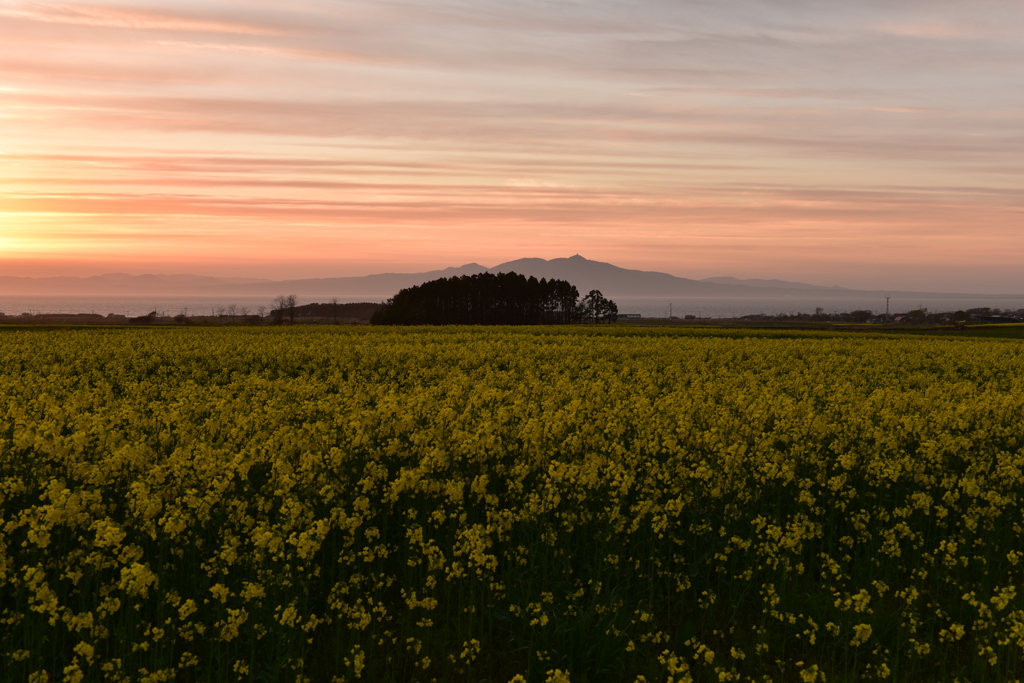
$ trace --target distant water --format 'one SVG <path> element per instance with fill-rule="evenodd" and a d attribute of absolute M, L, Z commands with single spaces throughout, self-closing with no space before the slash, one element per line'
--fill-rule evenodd
<path fill-rule="evenodd" d="M 886 302 L 884 298 L 808 298 L 795 297 L 743 299 L 709 298 L 659 298 L 614 298 L 620 313 L 638 313 L 645 317 L 668 317 L 671 305 L 671 315 L 681 318 L 691 314 L 699 318 L 735 318 L 755 314 L 773 315 L 803 313 L 814 314 L 819 306 L 826 313 L 840 313 L 858 310 L 870 310 L 876 313 L 886 313 Z M 1017 310 L 1024 309 L 1024 296 L 1008 298 L 979 297 L 975 298 L 919 298 L 913 299 L 892 297 L 889 302 L 889 312 L 895 315 L 924 307 L 933 312 L 951 312 L 983 307 Z"/>
<path fill-rule="evenodd" d="M 274 297 L 262 296 L 208 297 L 10 296 L 0 295 L 0 312 L 12 317 L 24 313 L 75 313 L 120 314 L 131 317 L 144 315 L 155 310 L 160 314 L 173 316 L 182 313 L 205 316 L 226 313 L 229 306 L 235 305 L 239 315 L 244 306 L 250 315 L 255 314 L 262 305 L 268 313 L 271 309 Z M 614 298 L 620 313 L 638 313 L 645 317 L 668 317 L 670 304 L 672 316 L 693 315 L 702 318 L 730 318 L 756 314 L 773 315 L 799 313 L 813 314 L 819 306 L 827 313 L 866 310 L 885 312 L 885 298 L 845 299 L 808 297 L 801 292 L 801 296 L 751 299 L 699 298 Z M 1007 298 L 982 297 L 974 298 L 892 298 L 889 303 L 891 313 L 900 314 L 923 306 L 932 311 L 943 312 L 985 307 L 1015 310 L 1024 309 L 1024 296 Z M 369 296 L 339 297 L 339 302 L 378 302 L 386 298 Z M 298 304 L 330 302 L 332 296 L 299 296 Z"/>
<path fill-rule="evenodd" d="M 228 313 L 228 307 L 234 305 L 239 316 L 243 307 L 247 309 L 247 315 L 255 315 L 261 305 L 268 314 L 272 308 L 274 297 L 262 296 L 203 297 L 187 296 L 176 297 L 46 296 L 9 296 L 0 294 L 0 311 L 9 316 L 16 316 L 23 313 L 42 314 L 63 313 L 67 314 L 90 313 L 105 315 L 112 313 L 132 317 L 145 315 L 153 311 L 161 315 L 174 316 L 183 313 L 192 316 L 208 316 Z M 339 297 L 339 303 L 380 302 L 382 298 L 366 297 Z M 321 297 L 298 297 L 298 304 L 331 302 L 332 295 Z"/>

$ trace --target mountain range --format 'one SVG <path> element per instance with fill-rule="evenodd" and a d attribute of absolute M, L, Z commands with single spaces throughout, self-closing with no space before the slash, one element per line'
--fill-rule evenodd
<path fill-rule="evenodd" d="M 251 278 L 222 278 L 191 275 L 131 275 L 119 273 L 88 277 L 59 277 L 37 278 L 0 276 L 0 295 L 202 296 L 272 296 L 294 294 L 306 297 L 361 297 L 377 300 L 392 296 L 400 290 L 434 279 L 488 272 L 516 272 L 531 277 L 568 280 L 583 294 L 595 289 L 612 298 L 717 298 L 748 299 L 781 297 L 831 300 L 883 296 L 887 293 L 897 297 L 995 298 L 991 295 L 847 289 L 780 280 L 748 279 L 717 277 L 695 280 L 658 272 L 627 269 L 575 255 L 557 259 L 525 258 L 507 262 L 489 268 L 476 263 L 419 273 L 387 273 L 356 277 L 274 280 Z"/>

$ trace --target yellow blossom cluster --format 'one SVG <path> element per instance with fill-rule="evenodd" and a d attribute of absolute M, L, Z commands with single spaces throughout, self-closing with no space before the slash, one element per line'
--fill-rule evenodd
<path fill-rule="evenodd" d="M 582 328 L 74 329 L 0 331 L 0 663 L 6 681 L 250 681 L 669 681 L 1020 680 L 1024 671 L 1024 430 L 1024 345 L 1010 339 L 931 339 L 843 333 L 596 326 Z"/>

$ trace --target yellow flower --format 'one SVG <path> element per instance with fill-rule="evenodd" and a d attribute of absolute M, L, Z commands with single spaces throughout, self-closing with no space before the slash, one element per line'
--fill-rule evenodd
<path fill-rule="evenodd" d="M 872 627 L 868 624 L 862 623 L 854 626 L 854 635 L 851 641 L 851 645 L 857 646 L 867 641 L 871 637 L 872 631 Z"/>

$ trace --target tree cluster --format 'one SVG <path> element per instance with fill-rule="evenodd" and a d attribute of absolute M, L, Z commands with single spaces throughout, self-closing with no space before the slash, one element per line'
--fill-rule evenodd
<path fill-rule="evenodd" d="M 614 322 L 618 312 L 615 303 L 604 298 L 598 290 L 592 290 L 581 302 L 576 287 L 563 280 L 536 279 L 513 272 L 496 274 L 484 273 L 435 280 L 402 290 L 384 303 L 371 319 L 372 324 L 397 325 L 452 325 L 456 324 L 479 325 L 565 324 L 585 322 Z"/>
<path fill-rule="evenodd" d="M 381 303 L 360 302 L 356 303 L 339 303 L 336 298 L 328 303 L 311 303 L 295 307 L 295 319 L 301 321 L 317 320 L 321 321 L 330 320 L 336 323 L 346 320 L 359 320 L 368 321 L 374 312 L 380 309 Z"/>
<path fill-rule="evenodd" d="M 297 301 L 296 295 L 292 294 L 287 296 L 282 295 L 275 298 L 273 302 L 271 311 L 274 323 L 279 324 L 283 322 L 286 314 L 290 322 L 294 323 Z"/>

